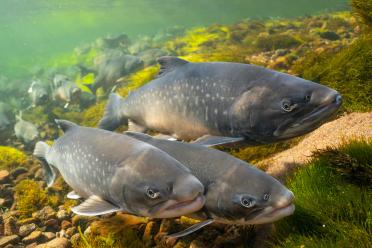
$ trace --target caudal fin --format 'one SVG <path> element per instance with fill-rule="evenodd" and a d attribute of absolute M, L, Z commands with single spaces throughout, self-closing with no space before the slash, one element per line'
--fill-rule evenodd
<path fill-rule="evenodd" d="M 34 150 L 33 155 L 38 158 L 41 163 L 44 172 L 44 176 L 48 186 L 49 187 L 54 183 L 56 176 L 56 174 L 53 168 L 48 163 L 46 159 L 46 156 L 50 149 L 50 146 L 44 142 L 40 141 L 36 143 Z"/>
<path fill-rule="evenodd" d="M 113 130 L 120 126 L 122 123 L 126 121 L 126 119 L 121 116 L 120 112 L 121 102 L 122 98 L 118 95 L 115 93 L 111 93 L 109 97 L 109 99 L 105 109 L 104 114 L 98 125 L 99 128 L 112 131 Z"/>

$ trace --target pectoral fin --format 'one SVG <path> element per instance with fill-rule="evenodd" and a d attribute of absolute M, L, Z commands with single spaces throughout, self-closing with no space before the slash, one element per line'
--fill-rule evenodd
<path fill-rule="evenodd" d="M 201 222 L 198 223 L 193 225 L 186 229 L 177 233 L 172 234 L 166 236 L 173 238 L 179 238 L 190 234 L 214 222 L 214 220 L 212 219 L 208 219 L 208 220 Z"/>
<path fill-rule="evenodd" d="M 72 210 L 75 214 L 87 216 L 91 216 L 102 215 L 114 212 L 119 211 L 122 209 L 118 207 L 107 201 L 102 199 L 99 196 L 93 195 L 89 197 L 89 198 L 79 205 L 72 208 Z"/>
<path fill-rule="evenodd" d="M 226 144 L 235 143 L 241 141 L 245 140 L 244 139 L 243 137 L 233 137 L 215 136 L 205 135 L 190 143 L 209 147 L 212 146 L 222 145 Z"/>
<path fill-rule="evenodd" d="M 75 191 L 72 191 L 68 193 L 67 196 L 68 199 L 73 199 L 74 200 L 79 199 L 82 197 L 78 195 Z"/>

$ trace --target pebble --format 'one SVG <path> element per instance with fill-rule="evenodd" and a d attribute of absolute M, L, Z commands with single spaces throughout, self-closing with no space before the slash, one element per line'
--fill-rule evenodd
<path fill-rule="evenodd" d="M 8 183 L 10 181 L 9 179 L 9 175 L 10 175 L 8 171 L 6 170 L 0 170 L 0 184 Z"/>
<path fill-rule="evenodd" d="M 36 246 L 36 248 L 66 248 L 70 247 L 69 241 L 65 238 L 55 238 L 47 243 Z"/>
<path fill-rule="evenodd" d="M 4 215 L 4 234 L 5 236 L 9 236 L 15 234 L 17 234 L 18 230 L 17 223 L 15 218 L 11 216 L 6 218 Z"/>
<path fill-rule="evenodd" d="M 22 240 L 23 242 L 23 243 L 27 244 L 31 244 L 32 243 L 37 242 L 41 239 L 42 235 L 42 232 L 40 231 L 34 231 Z"/>
<path fill-rule="evenodd" d="M 5 236 L 0 238 L 0 247 L 6 247 L 7 245 L 15 243 L 19 241 L 19 237 L 16 235 L 12 235 L 8 236 Z"/>
<path fill-rule="evenodd" d="M 57 217 L 60 221 L 65 220 L 66 220 L 70 217 L 67 211 L 63 209 L 59 210 L 57 213 Z"/>
<path fill-rule="evenodd" d="M 48 241 L 49 241 L 55 238 L 56 237 L 55 233 L 51 232 L 44 232 L 42 234 L 43 236 L 43 240 Z"/>
<path fill-rule="evenodd" d="M 27 236 L 28 235 L 35 230 L 36 230 L 37 226 L 36 224 L 32 223 L 31 224 L 27 224 L 23 225 L 19 228 L 19 235 L 23 237 Z"/>

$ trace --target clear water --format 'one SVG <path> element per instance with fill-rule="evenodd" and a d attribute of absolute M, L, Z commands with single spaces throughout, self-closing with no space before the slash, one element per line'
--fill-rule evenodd
<path fill-rule="evenodd" d="M 176 25 L 186 27 L 206 25 L 214 23 L 227 24 L 246 18 L 289 17 L 303 16 L 333 10 L 347 9 L 347 0 L 223 0 L 124 0 L 120 1 L 108 0 L 0 0 L 0 74 L 11 76 L 18 76 L 28 71 L 29 67 L 58 54 L 71 51 L 75 47 L 105 35 L 125 32 L 131 37 L 143 34 L 152 34 L 162 29 Z"/>

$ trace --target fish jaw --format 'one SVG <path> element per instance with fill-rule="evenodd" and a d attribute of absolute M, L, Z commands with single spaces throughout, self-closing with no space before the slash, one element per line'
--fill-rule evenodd
<path fill-rule="evenodd" d="M 199 194 L 199 195 L 194 198 L 194 199 L 182 201 L 173 200 L 169 200 L 165 203 L 163 204 L 161 208 L 154 213 L 150 215 L 150 217 L 155 218 L 173 218 L 185 215 L 199 211 L 204 205 L 205 201 L 205 197 L 204 196 Z"/>
<path fill-rule="evenodd" d="M 319 106 L 312 111 L 283 130 L 281 126 L 274 132 L 274 136 L 275 136 L 281 139 L 286 139 L 294 137 L 310 132 L 318 127 L 326 120 L 330 117 L 338 110 L 342 103 L 342 98 L 337 92 L 330 97 Z"/>

